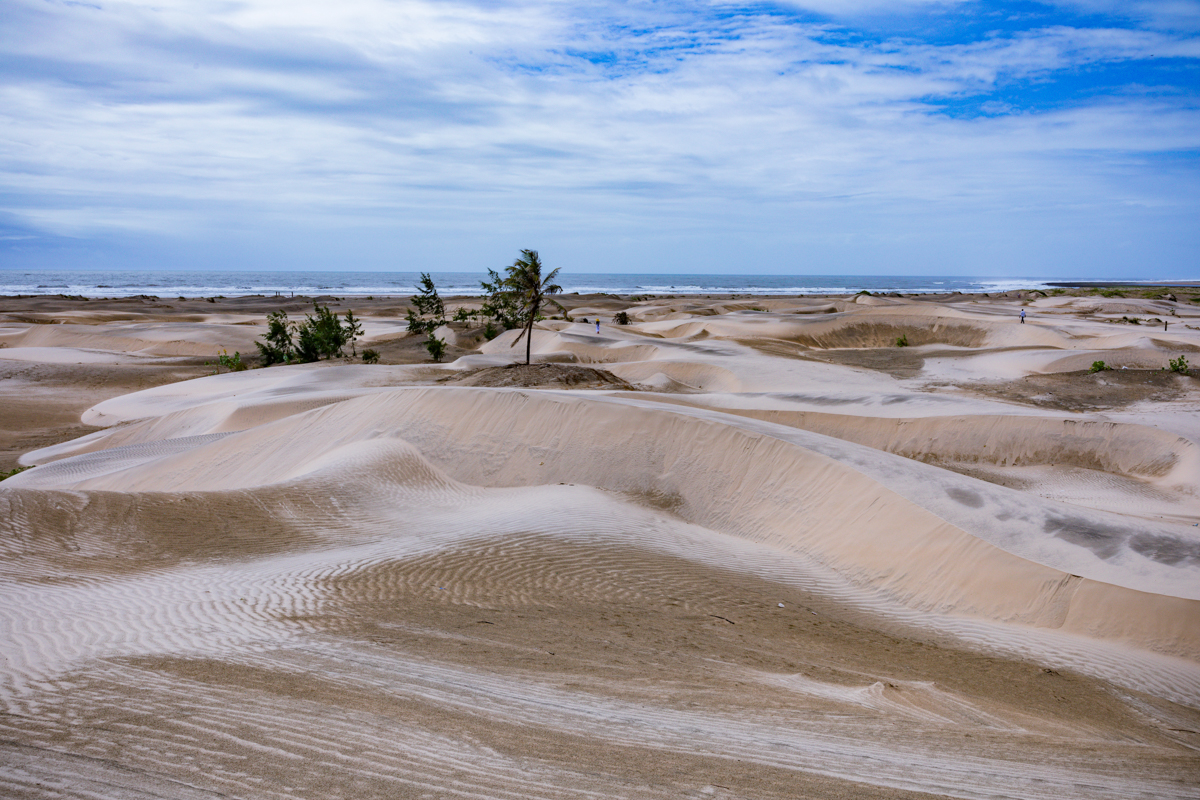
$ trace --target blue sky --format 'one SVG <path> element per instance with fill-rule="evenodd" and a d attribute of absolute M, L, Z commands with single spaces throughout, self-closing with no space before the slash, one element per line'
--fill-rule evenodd
<path fill-rule="evenodd" d="M 547 263 L 575 271 L 1004 275 L 1115 278 L 1200 278 L 1200 1 L 1082 0 L 1047 2 L 812 0 L 766 3 L 338 0 L 0 1 L 0 266 L 27 268 L 480 270 L 510 262 L 519 247 L 539 248 Z"/>

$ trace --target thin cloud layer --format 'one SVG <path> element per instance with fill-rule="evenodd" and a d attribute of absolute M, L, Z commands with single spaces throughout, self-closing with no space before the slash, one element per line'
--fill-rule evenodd
<path fill-rule="evenodd" d="M 254 2 L 79 3 L 7 0 L 0 88 L 0 255 L 13 266 L 412 268 L 435 256 L 444 269 L 484 269 L 523 246 L 537 246 L 563 266 L 580 269 L 912 272 L 1136 275 L 1194 272 L 1200 199 L 1199 37 L 1142 8 L 1133 17 L 1096 5 L 826 2 L 751 6 L 669 3 Z"/>

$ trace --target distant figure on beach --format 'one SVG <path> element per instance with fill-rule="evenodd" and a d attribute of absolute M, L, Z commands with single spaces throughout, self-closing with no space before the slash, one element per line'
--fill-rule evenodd
<path fill-rule="evenodd" d="M 1020 323 L 1023 324 L 1025 323 L 1026 312 L 1024 308 L 1022 308 L 1020 312 Z"/>
<path fill-rule="evenodd" d="M 598 318 L 595 323 L 596 329 L 595 333 L 599 334 L 600 332 L 600 322 Z"/>

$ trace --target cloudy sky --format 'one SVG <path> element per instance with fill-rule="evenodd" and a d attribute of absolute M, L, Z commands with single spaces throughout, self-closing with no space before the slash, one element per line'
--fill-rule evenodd
<path fill-rule="evenodd" d="M 470 270 L 510 263 L 518 247 L 538 248 L 548 263 L 575 271 L 712 272 L 1200 278 L 1200 3 L 1195 0 L 1056 0 L 1041 2 L 798 0 L 773 3 L 449 0 L 0 0 L 0 267 L 43 267 Z"/>

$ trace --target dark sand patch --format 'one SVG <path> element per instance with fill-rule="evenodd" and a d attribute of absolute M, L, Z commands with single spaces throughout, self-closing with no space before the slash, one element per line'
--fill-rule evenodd
<path fill-rule="evenodd" d="M 606 370 L 579 365 L 552 363 L 537 363 L 528 365 L 518 364 L 485 368 L 469 372 L 464 375 L 441 379 L 445 382 L 465 386 L 590 389 L 615 389 L 634 391 L 635 387 Z"/>
<path fill-rule="evenodd" d="M 1093 373 L 1082 371 L 1027 376 L 1016 380 L 975 382 L 956 385 L 960 389 L 988 397 L 1049 409 L 1071 411 L 1090 411 L 1122 408 L 1138 402 L 1170 402 L 1200 391 L 1200 377 L 1193 374 L 1183 375 L 1164 370 L 1146 370 L 1122 369 Z"/>
<path fill-rule="evenodd" d="M 211 374 L 214 368 L 205 364 L 203 359 L 176 359 L 167 364 L 54 364 L 0 359 L 0 471 L 13 470 L 19 457 L 27 452 L 80 437 L 98 429 L 84 424 L 79 420 L 85 410 L 102 401 L 145 389 Z"/>

